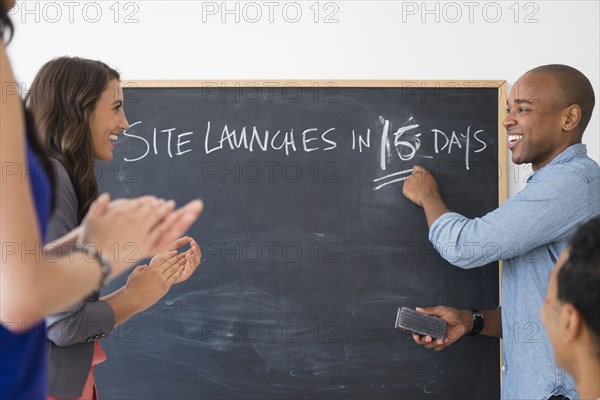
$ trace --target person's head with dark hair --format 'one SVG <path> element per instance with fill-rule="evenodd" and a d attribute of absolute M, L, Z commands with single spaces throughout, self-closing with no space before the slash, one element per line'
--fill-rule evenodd
<path fill-rule="evenodd" d="M 582 136 L 591 118 L 595 102 L 594 92 L 590 81 L 578 70 L 569 66 L 556 64 L 540 66 L 529 71 L 519 78 L 510 91 L 507 103 L 507 114 L 503 121 L 508 137 L 513 162 L 517 164 L 531 163 L 534 171 L 543 167 L 571 145 L 581 143 Z"/>
<path fill-rule="evenodd" d="M 554 349 L 557 364 L 575 378 L 581 398 L 600 398 L 600 222 L 600 215 L 580 227 L 571 240 L 567 249 L 561 254 L 549 281 L 547 295 L 541 311 L 542 320 Z"/>
<path fill-rule="evenodd" d="M 569 251 L 569 257 L 563 267 L 559 270 L 557 279 L 558 293 L 558 299 L 565 303 L 573 304 L 577 308 L 590 331 L 594 340 L 595 354 L 600 361 L 600 215 L 580 227 L 570 242 Z"/>
<path fill-rule="evenodd" d="M 50 156 L 61 162 L 67 171 L 75 189 L 79 205 L 78 216 L 80 222 L 86 214 L 91 204 L 98 196 L 98 189 L 95 173 L 95 159 L 106 161 L 111 160 L 116 136 L 129 127 L 123 111 L 123 97 L 119 73 L 103 62 L 75 57 L 61 57 L 46 63 L 37 74 L 26 97 L 26 104 L 33 114 L 46 149 Z"/>

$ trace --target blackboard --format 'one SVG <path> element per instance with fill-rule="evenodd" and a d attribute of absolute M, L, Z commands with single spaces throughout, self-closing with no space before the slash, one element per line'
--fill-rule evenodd
<path fill-rule="evenodd" d="M 466 338 L 440 354 L 416 346 L 409 335 L 394 329 L 397 307 L 445 304 L 461 308 L 495 308 L 499 303 L 498 264 L 468 271 L 451 266 L 430 245 L 424 212 L 402 196 L 402 182 L 415 163 L 429 168 L 437 179 L 450 209 L 473 218 L 496 208 L 502 196 L 498 165 L 505 165 L 505 144 L 499 144 L 499 123 L 504 105 L 504 81 L 434 82 L 126 82 L 125 109 L 131 127 L 119 140 L 111 163 L 98 163 L 99 188 L 117 198 L 150 194 L 183 202 L 199 197 L 205 201 L 205 212 L 189 232 L 201 245 L 205 260 L 191 280 L 173 288 L 158 304 L 116 329 L 103 343 L 109 360 L 95 369 L 101 396 L 107 399 L 292 399 L 304 398 L 395 399 L 443 398 L 472 399 L 499 398 L 499 340 L 482 337 Z M 122 246 L 122 257 L 133 249 Z"/>

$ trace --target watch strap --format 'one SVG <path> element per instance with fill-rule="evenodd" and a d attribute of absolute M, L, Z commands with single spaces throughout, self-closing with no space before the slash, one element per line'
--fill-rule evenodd
<path fill-rule="evenodd" d="M 473 319 L 474 323 L 472 329 L 469 333 L 469 335 L 479 335 L 483 329 L 484 325 L 484 320 L 483 315 L 478 311 L 480 310 L 472 309 Z"/>

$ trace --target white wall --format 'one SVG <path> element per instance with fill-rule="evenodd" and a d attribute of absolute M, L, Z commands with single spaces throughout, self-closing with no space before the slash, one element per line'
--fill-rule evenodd
<path fill-rule="evenodd" d="M 427 1 L 254 1 L 103 1 L 20 1 L 11 14 L 16 27 L 15 37 L 9 48 L 17 75 L 26 89 L 40 66 L 49 59 L 63 55 L 74 55 L 102 60 L 120 71 L 123 79 L 443 79 L 484 79 L 507 80 L 510 86 L 526 70 L 542 64 L 561 63 L 572 65 L 588 75 L 599 97 L 600 47 L 600 6 L 598 1 Z M 599 115 L 597 106 L 584 140 L 590 154 L 596 161 L 600 160 Z M 509 195 L 513 194 L 521 188 L 530 166 L 516 168 L 510 165 L 510 171 L 520 171 L 509 176 Z"/>

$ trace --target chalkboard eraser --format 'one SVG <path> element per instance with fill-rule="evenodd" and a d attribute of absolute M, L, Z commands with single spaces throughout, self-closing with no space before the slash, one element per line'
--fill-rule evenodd
<path fill-rule="evenodd" d="M 402 307 L 398 309 L 395 328 L 425 336 L 430 336 L 436 339 L 444 339 L 446 332 L 446 321 L 437 317 L 424 314 L 407 307 Z"/>

